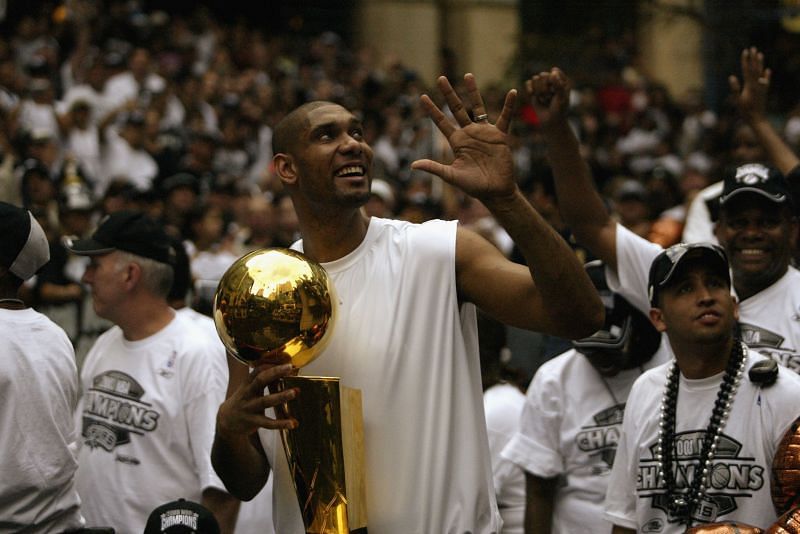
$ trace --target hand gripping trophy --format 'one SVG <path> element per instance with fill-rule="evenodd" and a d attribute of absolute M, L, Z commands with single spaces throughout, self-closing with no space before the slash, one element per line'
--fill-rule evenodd
<path fill-rule="evenodd" d="M 228 351 L 242 363 L 252 367 L 260 359 L 278 354 L 289 356 L 294 367 L 301 368 L 317 358 L 330 339 L 336 316 L 336 298 L 332 283 L 322 266 L 298 252 L 281 248 L 259 249 L 239 258 L 221 278 L 214 299 L 214 319 L 218 333 Z M 339 378 L 303 376 L 281 378 L 277 390 L 296 387 L 302 390 L 302 400 L 281 406 L 282 417 L 293 417 L 300 423 L 295 430 L 281 430 L 281 436 L 307 533 L 323 534 L 366 533 L 366 492 L 363 473 L 363 429 L 360 391 L 339 385 Z"/>

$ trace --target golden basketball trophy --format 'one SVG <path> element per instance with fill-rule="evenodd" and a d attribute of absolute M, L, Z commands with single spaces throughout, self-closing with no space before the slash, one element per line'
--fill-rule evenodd
<path fill-rule="evenodd" d="M 218 333 L 228 351 L 245 365 L 254 366 L 260 359 L 279 354 L 289 356 L 293 365 L 301 368 L 315 359 L 327 344 L 335 322 L 337 304 L 333 285 L 322 266 L 296 251 L 280 248 L 256 250 L 238 259 L 221 278 L 214 299 L 214 319 Z M 280 417 L 294 417 L 299 424 L 297 429 L 280 431 L 307 533 L 322 534 L 366 533 L 366 493 L 363 463 L 363 428 L 360 391 L 340 386 L 338 378 L 296 376 L 280 379 L 277 390 L 296 387 L 301 391 L 299 398 L 276 409 Z"/>

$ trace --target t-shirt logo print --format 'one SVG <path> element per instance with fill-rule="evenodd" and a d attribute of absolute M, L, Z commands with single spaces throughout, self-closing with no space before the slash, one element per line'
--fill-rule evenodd
<path fill-rule="evenodd" d="M 762 327 L 742 322 L 739 326 L 742 340 L 749 347 L 766 356 L 776 361 L 796 373 L 800 373 L 800 354 L 792 347 L 784 346 L 785 337 Z"/>
<path fill-rule="evenodd" d="M 751 457 L 741 454 L 742 444 L 723 433 L 720 438 L 712 467 L 705 482 L 707 488 L 706 499 L 695 513 L 695 519 L 707 521 L 730 513 L 737 509 L 736 498 L 749 498 L 762 487 L 768 479 L 769 473 Z M 690 431 L 681 433 L 675 436 L 675 461 L 673 469 L 677 489 L 685 491 L 690 485 L 696 474 L 699 457 L 705 431 Z M 657 444 L 650 446 L 651 458 L 640 460 L 637 481 L 637 492 L 640 498 L 652 498 L 652 507 L 660 509 L 669 514 L 669 505 L 665 490 L 665 482 L 658 475 L 659 464 L 655 459 Z"/>
<path fill-rule="evenodd" d="M 91 387 L 85 395 L 85 404 L 82 420 L 82 436 L 86 445 L 92 448 L 100 447 L 110 452 L 116 447 L 130 442 L 130 433 L 141 434 L 155 430 L 160 414 L 150 408 L 150 404 L 141 401 L 144 391 L 140 384 L 130 376 L 120 371 L 109 371 L 94 377 Z"/>
<path fill-rule="evenodd" d="M 594 474 L 601 474 L 608 471 L 612 467 L 620 435 L 620 429 L 625 407 L 625 402 L 600 411 L 593 416 L 594 425 L 583 426 L 576 437 L 576 444 L 580 450 L 587 453 L 591 456 L 599 455 L 601 460 L 605 463 L 607 467 L 593 466 Z"/>

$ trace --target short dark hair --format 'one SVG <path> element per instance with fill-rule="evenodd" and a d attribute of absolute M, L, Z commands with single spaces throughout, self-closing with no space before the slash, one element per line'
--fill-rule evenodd
<path fill-rule="evenodd" d="M 333 102 L 327 101 L 313 101 L 304 104 L 295 109 L 281 119 L 274 128 L 272 142 L 273 154 L 285 153 L 289 153 L 293 150 L 298 139 L 298 133 L 304 128 L 308 126 L 307 116 L 309 112 L 327 105 L 338 105 Z"/>

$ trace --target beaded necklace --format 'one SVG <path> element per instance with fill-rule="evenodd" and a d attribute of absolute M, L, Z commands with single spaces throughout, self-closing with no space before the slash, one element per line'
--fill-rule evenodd
<path fill-rule="evenodd" d="M 726 370 L 723 376 L 709 423 L 706 429 L 701 449 L 698 467 L 686 492 L 677 492 L 675 475 L 673 467 L 674 442 L 680 371 L 675 361 L 669 372 L 661 405 L 658 440 L 655 455 L 659 470 L 659 477 L 664 480 L 669 514 L 688 526 L 692 523 L 694 510 L 704 500 L 707 487 L 707 481 L 712 469 L 712 464 L 721 435 L 730 413 L 731 406 L 741 379 L 746 363 L 746 347 L 737 340 L 733 346 Z"/>

